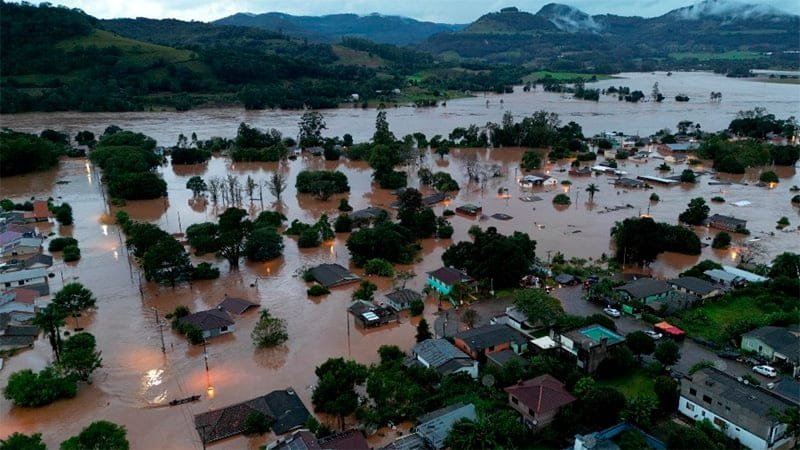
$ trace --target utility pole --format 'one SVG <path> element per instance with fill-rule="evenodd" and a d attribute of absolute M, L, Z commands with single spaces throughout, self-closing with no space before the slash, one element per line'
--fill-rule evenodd
<path fill-rule="evenodd" d="M 177 215 L 178 222 L 179 228 L 179 232 L 182 233 L 182 229 L 180 213 L 178 210 Z"/>
<path fill-rule="evenodd" d="M 209 372 L 208 357 L 208 355 L 206 345 L 207 343 L 205 339 L 204 339 L 202 344 L 203 346 L 203 352 L 205 365 L 205 369 L 207 373 Z"/>
<path fill-rule="evenodd" d="M 350 325 L 350 321 L 349 312 L 345 309 L 346 314 L 347 332 L 347 340 L 348 352 L 348 356 L 352 356 L 351 353 L 351 344 Z"/>
<path fill-rule="evenodd" d="M 158 326 L 160 336 L 162 353 L 165 354 L 166 352 L 165 347 L 165 343 L 163 331 L 163 326 L 159 318 L 159 313 L 157 308 L 153 307 L 152 308 L 155 313 L 155 317 L 156 323 Z"/>

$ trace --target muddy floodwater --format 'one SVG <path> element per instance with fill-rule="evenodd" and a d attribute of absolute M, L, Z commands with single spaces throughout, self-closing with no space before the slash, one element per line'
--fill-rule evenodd
<path fill-rule="evenodd" d="M 94 420 L 105 419 L 126 425 L 134 449 L 199 449 L 202 445 L 193 425 L 193 415 L 292 386 L 311 410 L 311 391 L 316 379 L 313 369 L 330 357 L 351 357 L 363 363 L 377 362 L 377 348 L 387 343 L 410 349 L 419 318 L 402 317 L 400 323 L 368 331 L 357 329 L 346 311 L 354 285 L 334 288 L 329 296 L 307 298 L 306 285 L 297 275 L 304 267 L 331 261 L 350 267 L 345 233 L 315 249 L 298 249 L 295 238 L 285 237 L 284 257 L 263 264 L 244 263 L 239 272 L 229 273 L 227 263 L 209 256 L 192 260 L 215 262 L 222 271 L 221 279 L 173 288 L 144 283 L 124 246 L 124 237 L 112 218 L 117 209 L 104 201 L 98 173 L 84 158 L 62 160 L 57 170 L 0 180 L 0 196 L 17 199 L 54 197 L 72 204 L 75 226 L 40 225 L 41 231 L 73 236 L 79 240 L 83 259 L 65 265 L 57 254 L 50 286 L 54 293 L 65 283 L 79 280 L 99 298 L 97 310 L 80 318 L 80 325 L 96 336 L 104 360 L 91 385 L 82 385 L 76 398 L 35 409 L 19 408 L 0 398 L 0 438 L 14 432 L 41 432 L 50 449 Z M 486 219 L 456 215 L 450 220 L 456 230 L 452 240 L 424 239 L 417 263 L 399 269 L 413 269 L 418 276 L 406 286 L 422 289 L 426 272 L 440 267 L 442 252 L 452 243 L 468 238 L 467 230 L 474 224 L 497 227 L 500 232 L 525 231 L 537 241 L 537 254 L 545 260 L 547 253 L 595 259 L 613 253 L 608 232 L 616 221 L 648 213 L 656 220 L 675 223 L 691 197 L 725 197 L 725 204 L 710 203 L 712 213 L 729 214 L 747 220 L 752 236 L 735 236 L 731 250 L 719 251 L 706 247 L 698 257 L 665 253 L 650 267 L 655 276 L 672 276 L 705 258 L 734 264 L 747 239 L 757 239 L 764 262 L 784 251 L 800 252 L 800 233 L 776 231 L 775 222 L 782 216 L 788 217 L 793 231 L 800 222 L 798 208 L 791 206 L 789 187 L 800 184 L 800 177 L 794 167 L 775 167 L 781 182 L 772 188 L 755 186 L 760 169 L 722 179 L 733 184 L 709 186 L 711 175 L 702 176 L 696 185 L 655 186 L 652 190 L 625 190 L 612 186 L 608 175 L 568 176 L 569 160 L 547 165 L 543 171 L 573 184 L 527 189 L 518 184 L 521 149 L 456 149 L 443 159 L 429 153 L 420 165 L 452 174 L 462 188 L 452 200 L 435 206 L 436 215 L 466 202 L 481 205 Z M 289 188 L 279 206 L 265 188 L 262 201 L 244 196 L 243 206 L 254 215 L 265 209 L 280 209 L 290 220 L 315 221 L 323 212 L 335 218 L 339 200 L 345 196 L 356 210 L 370 205 L 388 208 L 395 197 L 371 183 L 371 170 L 365 163 L 304 158 L 284 163 L 235 163 L 217 156 L 203 165 L 160 168 L 169 190 L 168 199 L 130 202 L 122 208 L 135 220 L 151 222 L 174 234 L 194 223 L 214 220 L 223 207 L 192 199 L 185 182 L 192 176 L 210 177 L 231 175 L 263 181 L 276 169 L 287 174 Z M 797 87 L 727 79 L 706 74 L 636 75 L 630 81 L 614 80 L 603 85 L 622 84 L 645 90 L 656 79 L 669 98 L 671 82 L 686 81 L 680 92 L 703 98 L 695 103 L 630 105 L 604 99 L 598 104 L 561 99 L 557 94 L 504 95 L 504 107 L 518 114 L 546 108 L 582 125 L 587 134 L 604 129 L 648 133 L 683 119 L 699 121 L 706 130 L 725 127 L 735 111 L 765 105 L 780 118 L 797 113 Z M 166 113 L 78 114 L 30 114 L 0 117 L 3 126 L 24 130 L 59 129 L 100 131 L 111 123 L 156 137 L 161 145 L 172 145 L 178 133 L 232 136 L 240 120 L 294 134 L 297 113 L 251 112 L 229 109 Z M 207 373 L 202 348 L 188 345 L 183 337 L 163 328 L 166 352 L 162 353 L 156 311 L 162 316 L 182 304 L 195 311 L 215 307 L 225 294 L 250 299 L 287 321 L 289 340 L 277 348 L 257 350 L 249 337 L 258 313 L 253 311 L 237 318 L 234 333 L 209 340 Z M 449 102 L 446 109 L 391 109 L 389 119 L 394 134 L 422 131 L 429 135 L 447 132 L 455 126 L 501 119 L 499 97 L 492 96 L 488 111 L 482 97 Z M 323 202 L 294 192 L 295 175 L 305 168 L 339 170 L 347 175 L 352 191 Z M 371 135 L 376 111 L 325 111 L 329 134 L 351 133 L 359 140 Z M 45 339 L 39 339 L 34 348 L 9 359 L 0 374 L 3 387 L 12 372 L 26 368 L 40 369 L 51 361 L 51 351 Z M 650 158 L 645 162 L 625 161 L 620 166 L 629 176 L 654 175 L 661 160 Z M 209 446 L 217 449 L 256 448 L 274 436 L 249 439 L 241 436 Z M 467 182 L 466 163 L 500 170 L 484 184 Z M 200 394 L 201 402 L 174 407 L 168 406 L 169 400 Z M 552 198 L 563 191 L 573 199 L 569 207 L 554 207 Z M 435 299 L 428 298 L 424 315 L 432 324 L 437 310 Z M 721 105 L 705 101 L 712 87 L 724 93 Z M 391 280 L 372 277 L 382 294 L 391 290 Z M 696 228 L 703 242 L 709 243 L 716 230 Z M 585 190 L 590 182 L 600 188 L 591 203 Z M 410 168 L 409 186 L 418 186 L 417 165 Z M 741 90 L 742 99 L 724 89 L 727 82 Z M 499 212 L 513 217 L 505 222 L 488 217 Z M 751 207 L 734 207 L 732 202 L 750 200 Z M 521 196 L 539 196 L 541 201 L 523 202 Z M 656 204 L 648 200 L 654 191 L 662 200 Z M 508 188 L 508 196 L 497 195 L 500 188 Z M 675 174 L 687 167 L 675 164 Z"/>

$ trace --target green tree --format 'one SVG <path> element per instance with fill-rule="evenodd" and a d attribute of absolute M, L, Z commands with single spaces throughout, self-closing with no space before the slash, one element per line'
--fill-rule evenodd
<path fill-rule="evenodd" d="M 247 218 L 248 214 L 245 210 L 238 208 L 229 208 L 219 216 L 219 233 L 217 238 L 219 247 L 219 254 L 223 256 L 229 263 L 231 271 L 239 271 L 239 263 L 245 247 L 245 239 L 252 228 L 252 223 Z"/>
<path fill-rule="evenodd" d="M 299 144 L 302 148 L 306 148 L 318 146 L 322 144 L 322 130 L 326 129 L 326 125 L 322 113 L 311 111 L 303 114 L 298 124 L 299 128 Z"/>
<path fill-rule="evenodd" d="M 88 381 L 94 371 L 102 366 L 101 352 L 96 351 L 96 342 L 93 334 L 82 332 L 72 336 L 65 341 L 61 359 L 59 366 L 64 373 L 68 375 L 73 375 L 83 381 Z"/>
<path fill-rule="evenodd" d="M 390 277 L 394 277 L 395 273 L 394 269 L 391 263 L 383 259 L 378 258 L 374 258 L 369 260 L 364 266 L 365 274 L 374 274 L 379 276 Z"/>
<path fill-rule="evenodd" d="M 635 331 L 626 335 L 626 344 L 638 360 L 642 354 L 649 355 L 655 350 L 655 343 L 653 339 L 641 331 Z"/>
<path fill-rule="evenodd" d="M 563 205 L 561 206 L 569 205 L 571 204 L 571 200 L 568 195 L 563 193 L 559 193 L 553 198 L 552 203 L 555 205 Z"/>
<path fill-rule="evenodd" d="M 762 173 L 759 177 L 759 180 L 764 183 L 778 183 L 779 179 L 777 175 L 774 171 L 767 171 Z"/>
<path fill-rule="evenodd" d="M 625 407 L 626 403 L 625 397 L 618 391 L 609 387 L 596 387 L 587 393 L 583 399 L 581 423 L 593 429 L 602 429 L 612 425 L 618 423 L 621 413 Z M 602 414 L 597 414 L 598 411 L 602 411 Z"/>
<path fill-rule="evenodd" d="M 358 395 L 355 391 L 355 386 L 362 384 L 366 381 L 368 374 L 368 368 L 354 361 L 341 358 L 331 358 L 315 369 L 315 373 L 318 378 L 318 383 L 312 395 L 312 400 L 316 411 L 324 412 L 339 417 L 340 429 L 344 430 L 345 417 L 355 412 L 359 405 Z"/>
<path fill-rule="evenodd" d="M 708 217 L 710 209 L 703 198 L 697 197 L 690 201 L 686 210 L 679 215 L 679 220 L 680 222 L 692 225 L 701 225 Z"/>
<path fill-rule="evenodd" d="M 430 328 L 426 319 L 421 319 L 416 328 L 417 330 L 415 338 L 417 343 L 433 338 Z"/>
<path fill-rule="evenodd" d="M 732 240 L 731 235 L 726 232 L 722 231 L 715 236 L 712 242 L 712 248 L 717 249 L 721 249 L 728 248 L 730 245 Z"/>
<path fill-rule="evenodd" d="M 591 377 L 583 377 L 575 383 L 572 391 L 577 398 L 581 399 L 585 397 L 585 395 L 596 387 L 596 381 Z"/>
<path fill-rule="evenodd" d="M 683 170 L 680 176 L 680 180 L 681 182 L 690 183 L 696 183 L 696 176 L 693 170 L 689 169 L 684 169 L 686 170 Z"/>
<path fill-rule="evenodd" d="M 32 323 L 40 329 L 47 336 L 53 352 L 56 362 L 60 361 L 62 342 L 60 328 L 65 324 L 64 320 L 66 316 L 65 312 L 55 304 L 51 304 L 46 307 L 38 311 L 34 317 Z"/>
<path fill-rule="evenodd" d="M 281 256 L 284 248 L 283 237 L 277 233 L 274 228 L 266 227 L 261 228 L 257 228 L 248 235 L 245 242 L 244 253 L 248 260 L 255 261 L 266 261 Z"/>
<path fill-rule="evenodd" d="M 276 201 L 280 202 L 282 193 L 287 189 L 286 177 L 278 171 L 274 171 L 267 182 L 267 186 L 272 194 L 276 199 Z"/>
<path fill-rule="evenodd" d="M 593 202 L 594 195 L 601 190 L 593 183 L 591 183 L 587 186 L 586 190 L 589 194 L 590 198 L 590 202 Z"/>
<path fill-rule="evenodd" d="M 545 326 L 549 326 L 553 324 L 559 316 L 563 315 L 564 312 L 559 300 L 549 295 L 540 289 L 525 289 L 516 292 L 514 296 L 514 306 L 525 315 L 529 323 L 534 324 L 541 324 Z"/>
<path fill-rule="evenodd" d="M 262 435 L 270 431 L 270 422 L 268 417 L 260 411 L 253 411 L 245 418 L 245 422 L 243 434 L 247 436 L 258 435 Z"/>
<path fill-rule="evenodd" d="M 680 358 L 680 350 L 677 344 L 671 340 L 664 340 L 656 346 L 654 353 L 655 358 L 665 366 L 673 366 Z"/>
<path fill-rule="evenodd" d="M 377 286 L 373 283 L 367 280 L 362 280 L 357 290 L 353 292 L 352 297 L 353 300 L 361 300 L 371 302 L 373 299 L 374 294 L 377 290 Z"/>
<path fill-rule="evenodd" d="M 469 328 L 473 328 L 478 320 L 479 320 L 480 316 L 478 312 L 471 308 L 468 308 L 462 312 L 461 317 L 461 321 Z"/>
<path fill-rule="evenodd" d="M 54 208 L 55 215 L 56 219 L 61 225 L 65 226 L 69 226 L 73 224 L 73 214 L 72 209 L 69 203 L 64 202 L 59 206 Z"/>
<path fill-rule="evenodd" d="M 353 227 L 353 221 L 348 214 L 340 214 L 334 222 L 334 231 L 338 233 L 347 232 L 351 232 Z"/>
<path fill-rule="evenodd" d="M 376 123 L 372 141 L 376 145 L 381 145 L 390 146 L 395 143 L 396 139 L 392 132 L 390 130 L 385 111 L 379 111 L 376 117 Z"/>
<path fill-rule="evenodd" d="M 74 282 L 66 285 L 53 297 L 52 304 L 54 304 L 66 314 L 71 315 L 75 318 L 76 328 L 78 328 L 78 315 L 82 310 L 96 307 L 96 299 L 91 291 L 83 286 L 81 283 Z"/>
<path fill-rule="evenodd" d="M 450 246 L 442 255 L 442 262 L 447 266 L 465 269 L 469 275 L 476 279 L 493 282 L 495 288 L 501 289 L 516 286 L 524 275 L 528 273 L 528 268 L 534 263 L 536 242 L 530 238 L 528 234 L 520 232 L 516 232 L 508 236 L 498 233 L 496 228 L 490 227 L 484 232 L 477 226 L 469 232 L 475 238 L 471 241 L 462 241 Z"/>
<path fill-rule="evenodd" d="M 281 344 L 288 339 L 285 320 L 272 316 L 268 309 L 263 309 L 260 314 L 259 319 L 254 328 L 251 335 L 255 345 L 260 348 L 271 347 Z"/>
<path fill-rule="evenodd" d="M 14 373 L 9 376 L 7 385 L 4 390 L 4 397 L 18 406 L 35 407 L 46 405 L 63 398 L 73 398 L 77 392 L 77 383 L 75 377 L 62 377 L 53 367 L 48 367 L 37 373 L 33 373 L 29 368 Z"/>
<path fill-rule="evenodd" d="M 18 432 L 15 432 L 5 439 L 0 439 L 0 450 L 46 450 L 46 445 L 41 440 L 41 433 L 35 433 L 29 436 Z"/>
<path fill-rule="evenodd" d="M 167 283 L 174 287 L 177 282 L 186 281 L 190 279 L 192 271 L 192 267 L 188 256 L 182 244 L 174 238 L 170 236 L 166 236 L 148 249 L 143 258 L 142 263 L 146 279 L 160 283 Z"/>
<path fill-rule="evenodd" d="M 199 176 L 193 176 L 188 180 L 186 184 L 186 188 L 192 191 L 194 197 L 197 197 L 209 189 L 205 181 Z"/>
<path fill-rule="evenodd" d="M 657 406 L 657 399 L 649 395 L 638 395 L 628 401 L 625 408 L 622 413 L 623 418 L 643 428 L 649 428 L 652 424 L 652 418 Z"/>
<path fill-rule="evenodd" d="M 661 375 L 655 378 L 654 383 L 654 389 L 657 398 L 659 409 L 666 413 L 670 413 L 677 408 L 679 396 L 679 385 L 671 376 Z"/>
<path fill-rule="evenodd" d="M 129 443 L 127 439 L 127 431 L 125 427 L 108 421 L 101 420 L 92 423 L 81 431 L 77 436 L 74 436 L 61 443 L 60 450 L 129 450 Z"/>
<path fill-rule="evenodd" d="M 797 449 L 800 444 L 799 439 L 800 441 L 800 408 L 794 406 L 781 411 L 776 411 L 774 410 L 770 411 L 770 416 L 779 422 L 787 425 L 786 434 L 790 437 L 794 438 L 795 442 L 794 449 Z"/>

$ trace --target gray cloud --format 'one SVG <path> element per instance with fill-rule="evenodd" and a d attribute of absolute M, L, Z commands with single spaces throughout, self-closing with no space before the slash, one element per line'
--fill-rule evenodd
<path fill-rule="evenodd" d="M 107 0 L 58 0 L 53 3 L 83 10 L 89 14 L 101 18 L 119 18 L 124 17 L 173 18 L 188 20 L 210 21 L 240 12 L 262 13 L 275 11 L 298 15 L 320 15 L 338 13 L 348 13 L 367 14 L 375 12 L 388 15 L 400 15 L 422 20 L 451 23 L 468 23 L 488 12 L 496 11 L 503 7 L 513 5 L 524 11 L 535 12 L 552 0 L 436 0 L 389 1 L 367 0 L 313 0 L 309 1 L 285 0 Z M 619 15 L 658 16 L 671 10 L 692 4 L 692 0 L 616 0 L 612 2 L 593 0 L 570 0 L 563 2 L 591 14 L 611 13 Z M 796 0 L 742 0 L 747 3 L 770 6 L 795 14 L 800 14 L 800 3 Z"/>

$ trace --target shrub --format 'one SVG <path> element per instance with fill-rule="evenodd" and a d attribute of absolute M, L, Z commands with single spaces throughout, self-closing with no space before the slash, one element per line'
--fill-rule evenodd
<path fill-rule="evenodd" d="M 796 204 L 800 204 L 800 195 L 796 195 L 792 197 L 791 202 L 791 203 Z"/>
<path fill-rule="evenodd" d="M 784 216 L 785 217 L 781 217 L 777 222 L 777 228 L 781 229 L 786 227 L 790 225 L 790 222 L 788 218 Z"/>
<path fill-rule="evenodd" d="M 671 169 L 671 168 L 668 164 L 664 163 L 663 163 L 657 167 L 657 170 L 660 171 L 670 171 Z"/>
<path fill-rule="evenodd" d="M 192 269 L 192 279 L 196 280 L 200 280 L 215 279 L 219 278 L 220 273 L 219 269 L 213 266 L 209 262 L 204 262 L 199 264 Z"/>
<path fill-rule="evenodd" d="M 455 213 L 454 211 L 449 209 L 445 209 L 442 214 L 445 217 L 450 217 L 455 215 Z"/>
<path fill-rule="evenodd" d="M 554 205 L 570 205 L 571 203 L 569 196 L 563 193 L 560 193 L 554 197 L 552 201 Z"/>
<path fill-rule="evenodd" d="M 353 207 L 351 206 L 346 198 L 342 198 L 338 206 L 338 210 L 342 212 L 349 212 L 353 210 Z"/>
<path fill-rule="evenodd" d="M 779 179 L 776 173 L 772 171 L 767 171 L 762 173 L 759 177 L 759 181 L 766 183 L 778 183 Z"/>
<path fill-rule="evenodd" d="M 642 320 L 643 320 L 648 323 L 653 324 L 660 322 L 664 319 L 660 317 L 650 313 L 645 312 L 643 313 L 642 314 Z"/>
<path fill-rule="evenodd" d="M 75 239 L 70 237 L 59 237 L 51 240 L 48 246 L 48 251 L 52 252 L 64 250 L 65 247 L 70 246 L 77 246 L 79 242 Z"/>
<path fill-rule="evenodd" d="M 443 220 L 437 224 L 436 236 L 441 239 L 450 239 L 454 232 L 454 228 L 445 220 Z"/>
<path fill-rule="evenodd" d="M 568 186 L 572 185 L 572 182 L 569 180 L 563 180 L 562 182 L 561 180 L 561 185 Z"/>
<path fill-rule="evenodd" d="M 615 159 L 619 160 L 623 160 L 629 158 L 630 154 L 626 151 L 619 150 L 621 151 L 617 151 L 615 155 Z"/>
<path fill-rule="evenodd" d="M 696 183 L 696 176 L 692 170 L 690 169 L 685 169 L 687 170 L 683 170 L 680 176 L 680 180 L 681 182 L 692 183 Z"/>
<path fill-rule="evenodd" d="M 325 295 L 330 293 L 329 289 L 321 285 L 316 284 L 307 289 L 307 295 L 312 297 Z"/>
<path fill-rule="evenodd" d="M 253 411 L 246 418 L 243 434 L 248 435 L 262 435 L 266 433 L 270 430 L 270 425 L 269 420 L 266 415 L 258 411 Z"/>
<path fill-rule="evenodd" d="M 536 170 L 541 168 L 541 158 L 537 152 L 531 151 L 526 151 L 523 155 L 522 159 L 521 166 L 523 170 Z"/>
<path fill-rule="evenodd" d="M 717 234 L 713 240 L 711 246 L 715 249 L 723 249 L 729 247 L 731 243 L 731 235 L 724 231 Z"/>
<path fill-rule="evenodd" d="M 334 223 L 334 228 L 335 232 L 351 232 L 353 227 L 353 221 L 348 214 L 343 214 L 338 216 Z"/>
<path fill-rule="evenodd" d="M 649 198 L 650 201 L 653 202 L 658 202 L 660 201 L 660 197 L 655 193 L 652 193 Z"/>
<path fill-rule="evenodd" d="M 726 200 L 722 197 L 720 196 L 716 196 L 711 198 L 711 201 L 717 203 L 724 203 L 725 201 Z"/>
<path fill-rule="evenodd" d="M 81 254 L 80 250 L 77 245 L 69 245 L 63 248 L 63 260 L 66 262 L 71 262 L 79 260 L 81 258 Z"/>
<path fill-rule="evenodd" d="M 300 235 L 298 239 L 298 248 L 311 248 L 320 246 L 321 242 L 320 238 L 319 233 L 315 228 L 311 227 L 303 231 Z"/>
<path fill-rule="evenodd" d="M 423 300 L 419 299 L 418 299 L 411 301 L 409 310 L 410 310 L 412 316 L 418 316 L 422 314 L 424 310 L 424 304 Z"/>
<path fill-rule="evenodd" d="M 33 373 L 29 368 L 11 374 L 4 390 L 4 397 L 18 406 L 35 407 L 46 405 L 63 398 L 73 398 L 77 392 L 77 382 L 75 377 L 62 377 L 53 367 L 48 367 L 37 373 Z"/>
<path fill-rule="evenodd" d="M 56 219 L 61 225 L 68 226 L 73 224 L 73 217 L 72 210 L 71 206 L 67 203 L 63 203 L 54 209 Z"/>
<path fill-rule="evenodd" d="M 384 259 L 379 258 L 375 258 L 367 261 L 364 267 L 366 274 L 374 274 L 379 276 L 390 277 L 394 277 L 394 269 L 391 263 Z"/>
<path fill-rule="evenodd" d="M 444 172 L 438 172 L 433 175 L 433 185 L 438 191 L 442 192 L 446 192 L 455 191 L 459 190 L 459 185 L 448 173 Z"/>

